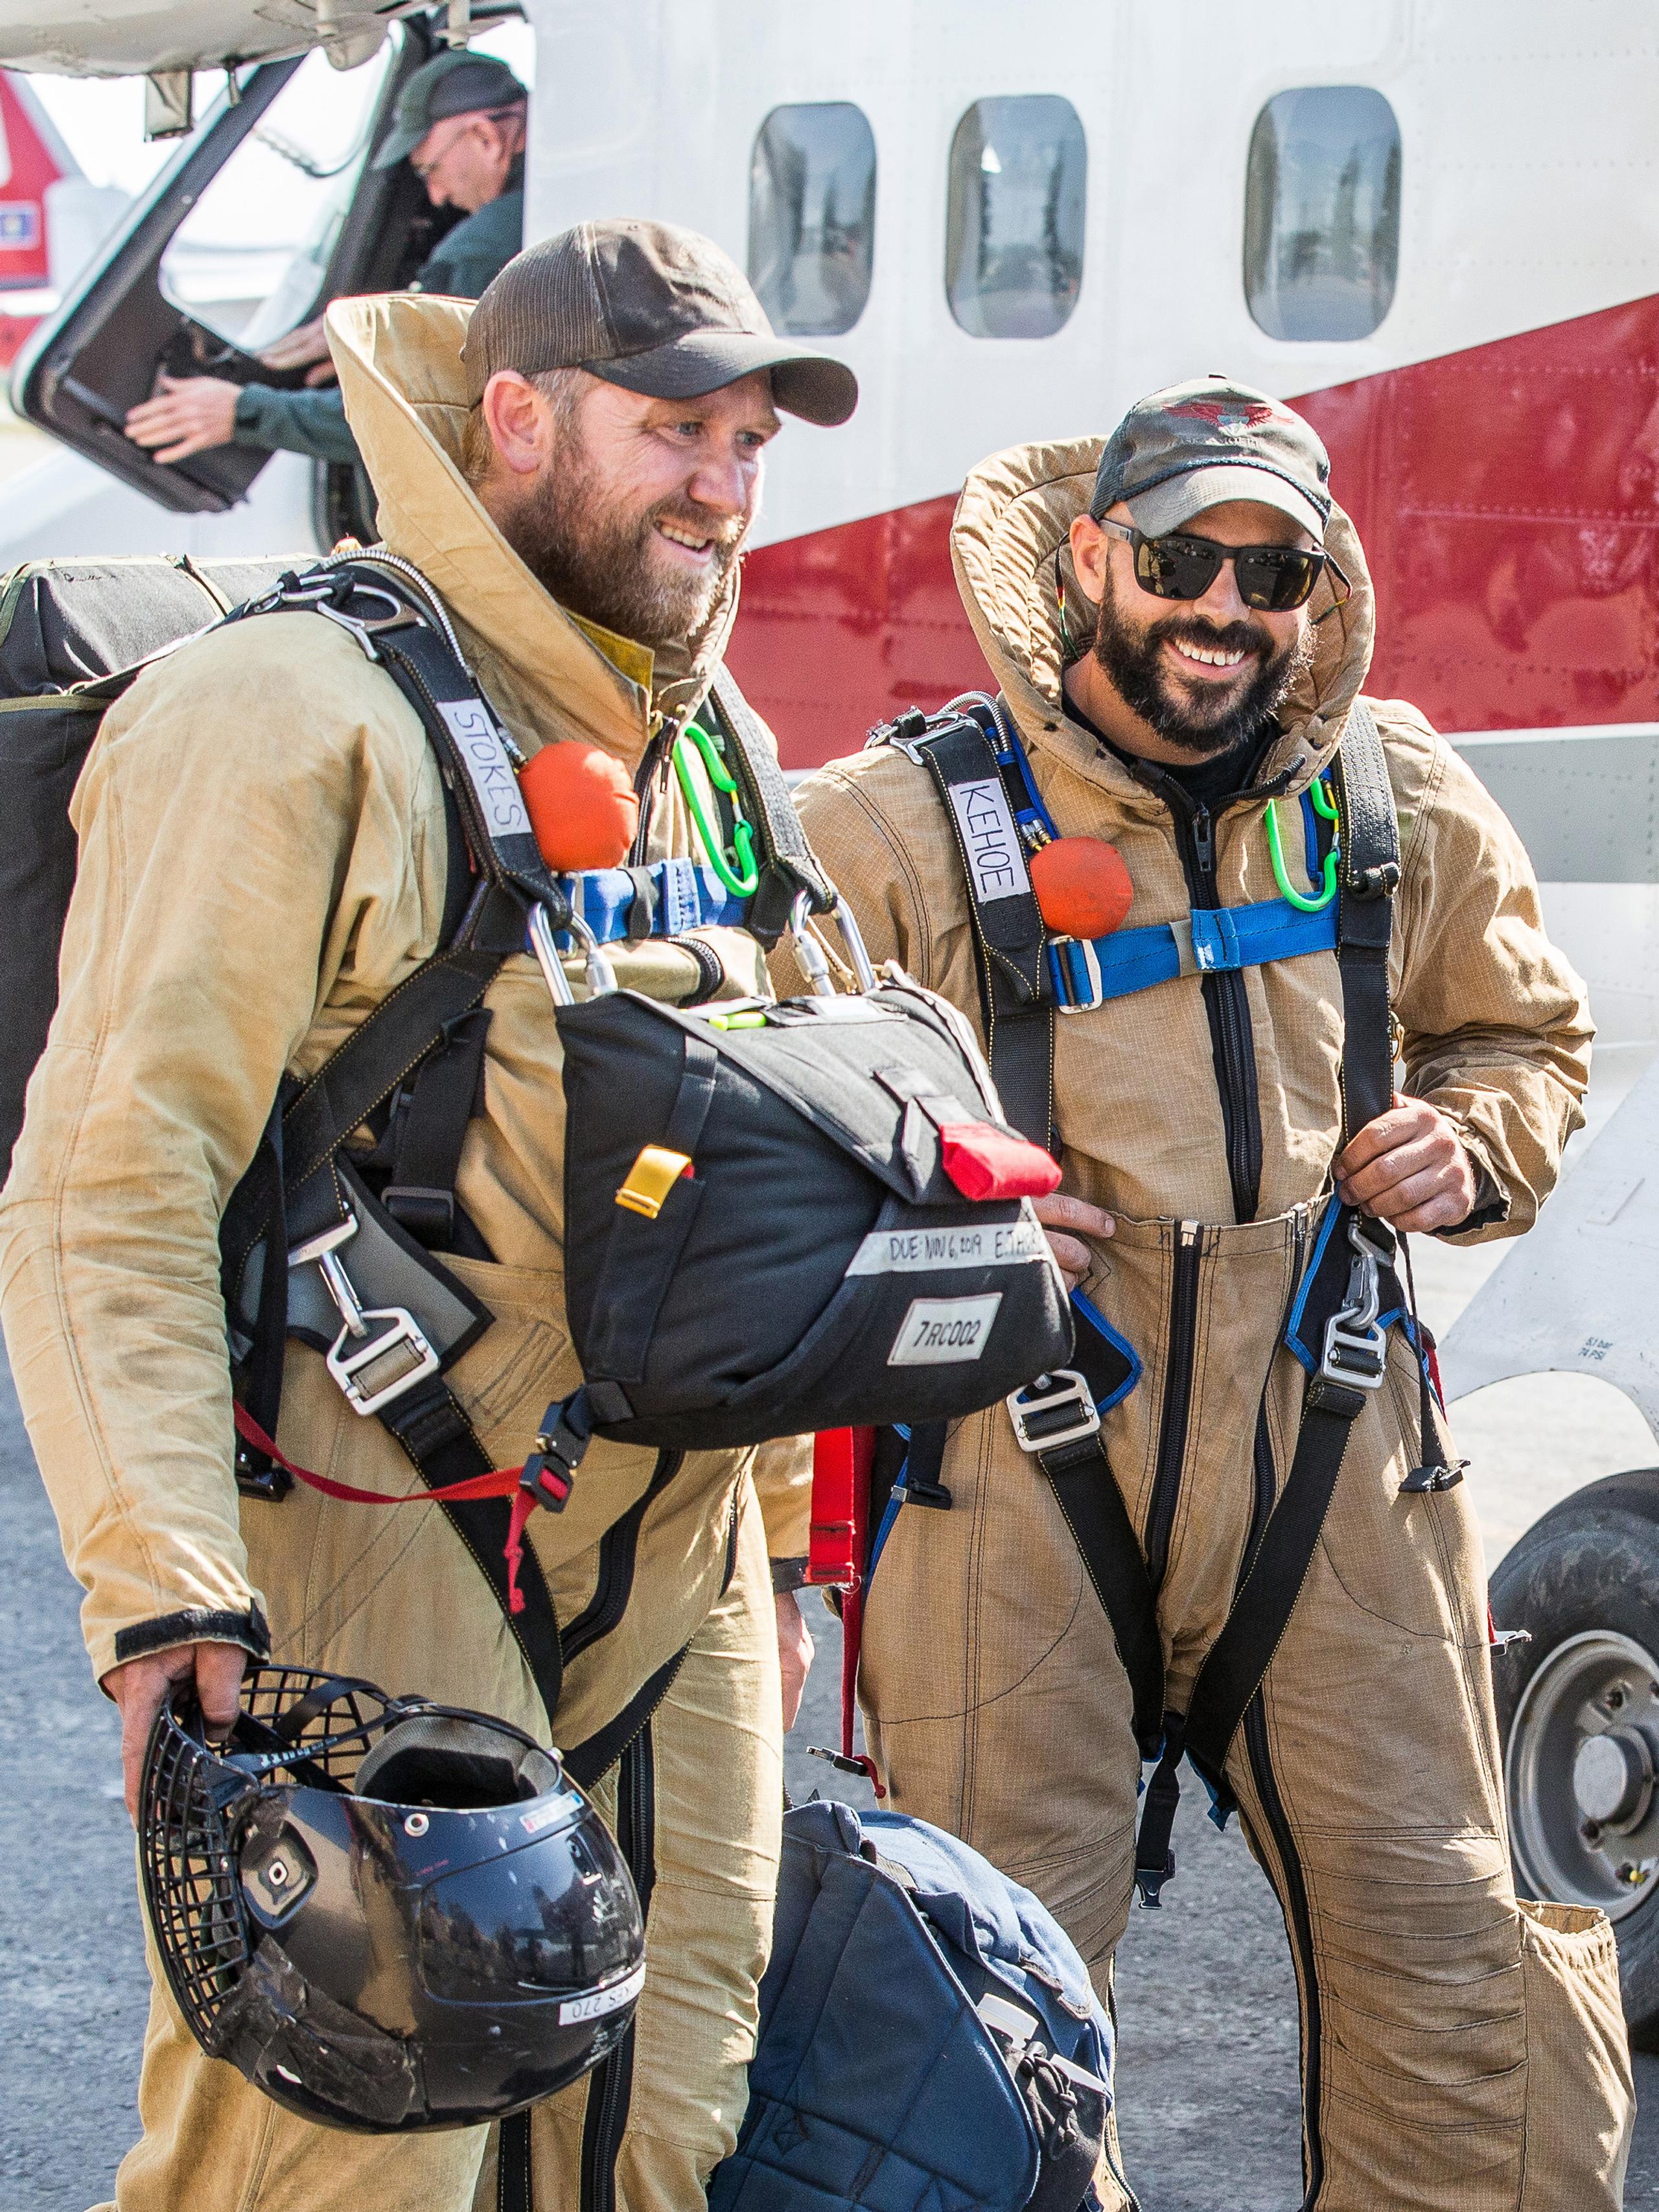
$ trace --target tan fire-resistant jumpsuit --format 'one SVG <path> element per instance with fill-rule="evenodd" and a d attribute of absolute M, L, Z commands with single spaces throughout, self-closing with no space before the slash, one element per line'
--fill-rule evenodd
<path fill-rule="evenodd" d="M 684 1663 L 623 1761 L 632 1825 L 649 1841 L 648 1975 L 620 2097 L 592 2100 L 585 2081 L 534 2112 L 532 2148 L 538 2211 L 699 2212 L 706 2173 L 736 2139 L 769 1929 L 782 1796 L 774 1602 L 749 1452 L 690 1454 L 645 1510 L 633 1552 L 614 1532 L 651 1482 L 656 1455 L 596 1444 L 562 1515 L 537 1514 L 528 1532 L 567 1636 L 562 1696 L 548 1715 L 487 1581 L 439 1507 L 345 1504 L 300 1487 L 281 1503 L 238 1502 L 216 1240 L 219 1212 L 252 1152 L 284 1069 L 308 1074 L 436 945 L 447 875 L 439 771 L 416 714 L 348 634 L 315 615 L 290 611 L 216 631 L 146 672 L 108 716 L 75 798 L 80 872 L 62 953 L 62 996 L 0 1215 L 4 1329 L 27 1421 L 77 1578 L 93 1668 L 205 1635 L 268 1646 L 276 1657 L 488 1711 L 567 1747 L 607 1724 L 684 1646 Z M 453 465 L 466 407 L 459 349 L 470 308 L 452 301 L 406 296 L 337 304 L 330 325 L 349 416 L 378 488 L 385 538 L 442 592 L 474 672 L 524 750 L 578 736 L 635 766 L 658 720 L 700 698 L 735 611 L 729 603 L 674 665 L 568 618 L 508 549 Z M 494 1257 L 444 1259 L 495 1317 L 449 1376 L 494 1465 L 521 1461 L 548 1401 L 578 1383 L 562 1305 L 562 1060 L 550 997 L 532 958 L 514 956 L 493 982 L 481 1112 L 468 1129 L 457 1193 Z M 158 1981 L 139 2090 L 144 2134 L 118 2178 L 120 2212 L 455 2212 L 497 2201 L 490 2130 L 379 2139 L 321 2129 L 286 2113 L 196 2045 Z M 393 1438 L 350 1410 L 314 1352 L 289 1344 L 279 1441 L 299 1464 L 370 1489 L 423 1496 Z M 802 1455 L 787 1447 L 769 1464 L 775 1553 L 805 1552 Z M 618 948 L 624 981 L 666 997 L 690 996 L 698 961 L 681 948 Z M 694 850 L 677 792 L 656 785 L 652 856 Z M 765 988 L 753 939 L 714 932 L 732 990 Z M 596 1793 L 615 1818 L 617 1768 Z"/>
<path fill-rule="evenodd" d="M 1480 1541 L 1468 1487 L 1402 1497 L 1400 1481 L 1419 1458 L 1414 1361 L 1396 1328 L 1385 1382 L 1356 1424 L 1311 1571 L 1226 1765 L 1250 1843 L 1282 1902 L 1301 1989 L 1308 2204 L 1322 2212 L 1589 2212 L 1619 2203 L 1632 2103 L 1612 1932 L 1600 1914 L 1516 1904 L 1505 1842 Z M 1304 1373 L 1279 1340 L 1338 1142 L 1341 996 L 1334 954 L 1322 951 L 1207 980 L 1231 995 L 1231 1060 L 1213 1044 L 1204 981 L 1188 975 L 1056 1022 L 1054 1093 L 1066 1188 L 1116 1217 L 1083 1288 L 1145 1363 L 1139 1383 L 1105 1419 L 1103 1442 L 1142 1541 L 1158 1523 L 1168 1705 L 1179 1711 L 1231 1603 L 1251 1518 L 1283 1486 L 1297 1434 Z M 1125 1670 L 1055 1497 L 1000 1407 L 955 1426 L 942 1470 L 951 1510 L 901 1510 L 872 1583 L 860 1675 L 867 1731 L 896 1807 L 952 1829 L 1043 1897 L 1107 1986 L 1129 1905 L 1139 1764 Z M 1468 769 L 1409 705 L 1376 702 L 1403 847 L 1390 970 L 1407 1087 L 1452 1118 L 1482 1175 L 1476 1239 L 1529 1225 L 1578 1120 L 1591 1035 L 1582 987 L 1542 933 L 1533 875 L 1515 833 Z M 1173 813 L 1066 712 L 1054 559 L 1092 489 L 1100 446 L 1087 441 L 1003 453 L 969 477 L 952 533 L 958 586 L 1060 832 L 1109 839 L 1134 883 L 1129 928 L 1184 918 L 1190 908 Z M 890 744 L 830 767 L 797 794 L 815 850 L 853 906 L 869 946 L 980 1018 L 967 890 L 944 806 L 927 769 Z M 1317 659 L 1259 775 L 1291 774 L 1284 844 L 1297 886 L 1310 895 L 1297 793 L 1333 755 L 1370 659 L 1374 606 L 1353 530 L 1339 515 L 1331 540 L 1356 592 L 1319 625 Z M 1277 897 L 1260 802 L 1233 807 L 1215 822 L 1215 893 L 1228 906 Z M 1191 1323 L 1191 1370 L 1170 1351 Z M 1256 1202 L 1236 1211 L 1238 1173 Z"/>

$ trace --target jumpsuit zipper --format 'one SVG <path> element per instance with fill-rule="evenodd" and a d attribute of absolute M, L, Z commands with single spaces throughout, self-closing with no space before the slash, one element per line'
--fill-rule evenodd
<path fill-rule="evenodd" d="M 617 2212 L 616 2165 L 631 2108 L 636 2030 L 631 2022 L 623 2038 L 592 2075 L 580 2153 L 580 2212 Z M 650 1900 L 654 1885 L 654 1755 L 649 1725 L 633 1739 L 622 1755 L 617 1789 L 617 1840 L 634 1878 L 647 1931 Z"/>
<path fill-rule="evenodd" d="M 1153 1589 L 1160 1588 L 1166 1571 L 1184 1461 L 1191 1402 L 1203 1233 L 1200 1224 L 1184 1220 L 1178 1224 L 1173 1256 L 1169 1350 L 1155 1469 L 1145 1536 L 1145 1547 Z"/>
<path fill-rule="evenodd" d="M 1206 974 L 1201 986 L 1210 1018 L 1235 1218 L 1241 1222 L 1254 1220 L 1259 1204 L 1262 1147 L 1255 1063 L 1247 989 L 1242 972 L 1231 969 Z M 1184 860 L 1192 907 L 1213 911 L 1221 905 L 1216 884 L 1214 820 L 1208 806 L 1194 806 L 1181 794 L 1186 808 Z"/>
<path fill-rule="evenodd" d="M 633 1591 L 639 1534 L 642 1521 L 652 1503 L 681 1466 L 684 1455 L 680 1452 L 660 1451 L 649 1486 L 631 1508 L 605 1531 L 600 1540 L 599 1566 L 593 1596 L 586 1608 L 572 1620 L 561 1637 L 562 1656 L 568 1667 L 580 1652 L 611 1632 L 621 1620 Z"/>
<path fill-rule="evenodd" d="M 1313 2212 L 1323 2185 L 1323 2163 L 1320 2123 L 1322 2057 L 1321 2002 L 1306 1885 L 1290 1825 L 1271 1765 L 1263 1692 L 1259 1687 L 1246 1711 L 1243 1731 L 1252 1777 L 1282 1871 L 1284 1917 L 1297 1958 L 1305 2013 L 1303 2075 L 1304 2127 L 1304 2194 L 1301 2212 Z"/>

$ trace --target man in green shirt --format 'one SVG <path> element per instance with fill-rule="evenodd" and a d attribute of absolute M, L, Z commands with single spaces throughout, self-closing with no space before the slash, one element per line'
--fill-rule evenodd
<path fill-rule="evenodd" d="M 459 206 L 465 217 L 442 238 L 416 275 L 411 289 L 476 299 L 522 245 L 527 90 L 506 64 L 489 57 L 448 49 L 413 74 L 399 94 L 392 132 L 374 157 L 381 170 L 407 158 L 434 206 Z M 346 421 L 319 316 L 264 349 L 258 358 L 272 369 L 307 368 L 307 389 L 286 390 L 256 383 L 240 387 L 220 377 L 161 377 L 155 395 L 128 411 L 126 434 L 165 465 L 225 443 L 290 451 L 331 462 L 356 464 L 359 454 Z"/>

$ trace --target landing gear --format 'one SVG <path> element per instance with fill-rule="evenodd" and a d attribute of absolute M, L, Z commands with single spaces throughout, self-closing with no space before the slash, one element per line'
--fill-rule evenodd
<path fill-rule="evenodd" d="M 1509 1553 L 1492 1578 L 1492 1607 L 1499 1632 L 1528 1631 L 1494 1656 L 1494 1675 L 1516 1881 L 1523 1895 L 1601 1909 L 1615 1923 L 1626 2014 L 1634 2038 L 1659 2046 L 1659 1468 L 1619 1475 L 1588 1486 L 1542 1517 Z"/>

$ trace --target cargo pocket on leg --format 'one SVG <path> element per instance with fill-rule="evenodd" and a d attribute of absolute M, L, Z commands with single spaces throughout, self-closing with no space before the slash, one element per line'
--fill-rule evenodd
<path fill-rule="evenodd" d="M 1616 2211 L 1621 2202 L 1634 2111 L 1633 2083 L 1620 1996 L 1616 1941 L 1606 1916 L 1593 1909 L 1519 1900 L 1528 2057 L 1524 2160 L 1519 2212 Z"/>

